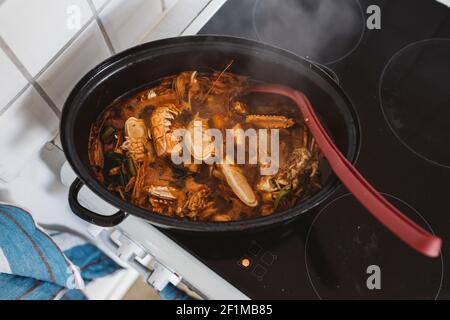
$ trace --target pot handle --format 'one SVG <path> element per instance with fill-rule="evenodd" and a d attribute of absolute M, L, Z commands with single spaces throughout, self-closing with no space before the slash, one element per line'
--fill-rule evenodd
<path fill-rule="evenodd" d="M 121 223 L 127 216 L 125 212 L 121 210 L 114 214 L 109 216 L 101 215 L 91 211 L 80 204 L 78 200 L 78 195 L 81 189 L 85 184 L 77 177 L 70 187 L 68 198 L 70 207 L 73 212 L 80 218 L 92 224 L 102 227 L 113 227 Z"/>

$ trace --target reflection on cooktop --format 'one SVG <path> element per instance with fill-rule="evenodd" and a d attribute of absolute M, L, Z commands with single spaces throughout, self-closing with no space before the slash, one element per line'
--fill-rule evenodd
<path fill-rule="evenodd" d="M 437 297 L 441 288 L 443 272 L 443 259 L 430 259 L 415 252 L 395 237 L 368 213 L 351 195 L 347 194 L 338 198 L 331 202 L 318 213 L 309 230 L 305 246 L 305 261 L 311 285 L 318 296 L 323 299 L 433 299 Z M 386 198 L 411 218 L 433 232 L 431 227 L 421 214 L 405 202 L 391 195 L 385 194 Z M 321 255 L 316 254 L 321 251 Z"/>
<path fill-rule="evenodd" d="M 387 65 L 381 77 L 380 84 L 380 100 L 385 118 L 396 137 L 411 151 L 423 159 L 435 164 L 450 168 L 450 39 L 431 39 L 420 41 L 407 46 L 394 55 Z"/>
<path fill-rule="evenodd" d="M 259 40 L 284 48 L 309 59 L 324 64 L 333 63 L 344 58 L 353 52 L 359 44 L 364 33 L 365 25 L 364 13 L 358 1 L 354 0 L 342 0 L 338 1 L 332 0 L 259 0 L 255 2 L 253 13 L 253 24 L 256 35 Z"/>

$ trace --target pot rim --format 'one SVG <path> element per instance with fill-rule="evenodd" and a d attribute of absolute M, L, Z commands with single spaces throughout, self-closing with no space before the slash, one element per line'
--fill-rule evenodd
<path fill-rule="evenodd" d="M 334 194 L 341 185 L 337 177 L 332 173 L 330 179 L 324 188 L 308 199 L 294 207 L 269 216 L 229 222 L 210 222 L 196 221 L 167 217 L 136 206 L 112 194 L 100 183 L 96 180 L 82 162 L 74 147 L 72 130 L 70 130 L 70 120 L 74 114 L 73 106 L 83 100 L 84 94 L 89 94 L 89 85 L 93 80 L 97 81 L 105 78 L 95 79 L 101 74 L 110 68 L 113 72 L 124 61 L 145 53 L 175 46 L 210 42 L 215 44 L 220 42 L 232 45 L 261 50 L 304 65 L 317 74 L 332 87 L 344 102 L 352 123 L 349 145 L 346 154 L 348 160 L 355 164 L 359 154 L 361 145 L 361 129 L 358 115 L 350 99 L 342 88 L 325 72 L 310 61 L 283 49 L 270 45 L 247 39 L 236 37 L 209 35 L 195 35 L 164 39 L 139 45 L 117 54 L 100 63 L 85 75 L 72 90 L 64 105 L 60 123 L 61 141 L 67 160 L 78 177 L 88 188 L 105 201 L 117 208 L 161 227 L 200 232 L 229 232 L 261 228 L 291 220 L 316 207 Z"/>

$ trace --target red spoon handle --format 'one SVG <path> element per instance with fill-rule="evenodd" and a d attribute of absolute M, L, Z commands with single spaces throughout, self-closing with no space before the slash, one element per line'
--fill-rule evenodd
<path fill-rule="evenodd" d="M 440 238 L 432 235 L 403 214 L 367 182 L 365 179 L 338 149 L 322 125 L 314 111 L 309 99 L 302 93 L 293 89 L 279 85 L 259 85 L 250 88 L 245 92 L 254 92 L 269 93 L 281 95 L 291 98 L 299 107 L 305 119 L 306 123 L 314 137 L 321 151 L 329 163 L 333 171 L 346 187 L 365 208 L 387 228 L 411 247 L 426 256 L 435 257 L 439 256 L 442 242 Z"/>

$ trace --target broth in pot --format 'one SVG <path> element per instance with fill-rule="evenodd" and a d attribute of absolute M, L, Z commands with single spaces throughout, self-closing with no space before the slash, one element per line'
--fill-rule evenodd
<path fill-rule="evenodd" d="M 105 110 L 91 127 L 89 142 L 89 161 L 96 178 L 110 191 L 128 202 L 154 213 L 175 218 L 202 221 L 226 222 L 270 215 L 290 208 L 310 197 L 321 189 L 322 156 L 298 109 L 290 100 L 280 96 L 261 94 L 244 94 L 246 88 L 252 84 L 252 80 L 227 71 L 203 73 L 188 71 L 161 79 L 154 85 L 117 100 Z"/>

